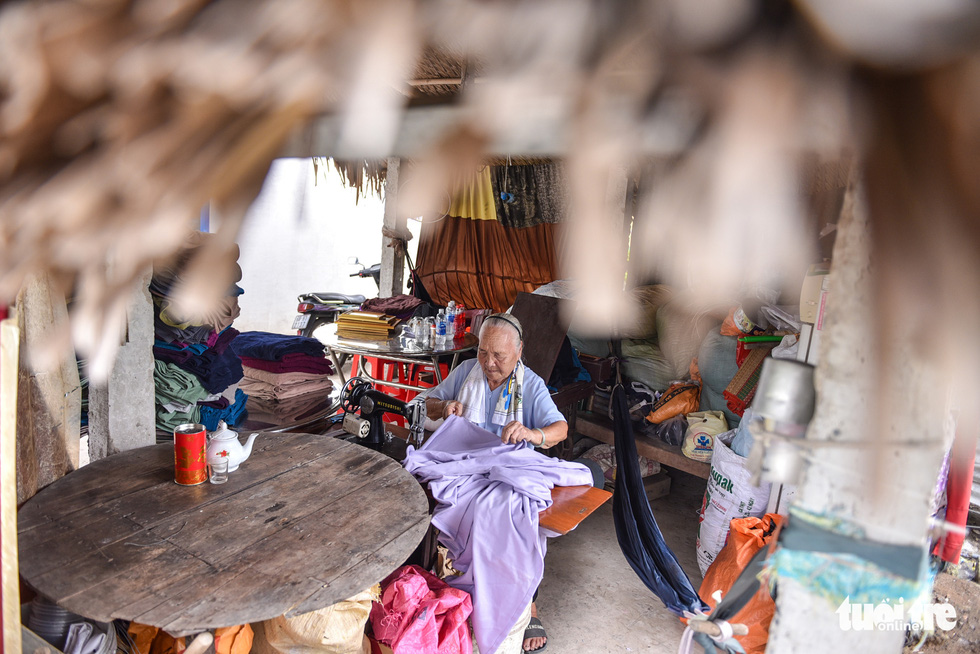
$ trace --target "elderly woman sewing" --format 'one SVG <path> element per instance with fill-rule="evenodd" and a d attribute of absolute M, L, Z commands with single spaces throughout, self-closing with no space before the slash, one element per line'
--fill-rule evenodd
<path fill-rule="evenodd" d="M 513 315 L 497 313 L 486 318 L 481 328 L 477 359 L 463 362 L 438 386 L 429 392 L 426 402 L 427 413 L 434 418 L 458 415 L 498 435 L 504 443 L 518 443 L 523 441 L 540 448 L 551 447 L 567 438 L 567 423 L 552 399 L 543 379 L 524 365 L 521 359 L 523 348 L 523 332 L 519 322 Z M 537 616 L 536 605 L 532 603 L 531 612 L 532 620 L 526 631 L 522 647 L 525 652 L 544 650 L 548 638 Z"/>
<path fill-rule="evenodd" d="M 499 435 L 504 443 L 528 442 L 536 447 L 548 448 L 567 438 L 567 422 L 556 406 L 544 381 L 521 361 L 523 349 L 523 333 L 518 319 L 509 314 L 494 314 L 486 318 L 481 329 L 477 359 L 463 362 L 436 388 L 427 395 L 426 407 L 430 417 L 459 415 L 482 427 Z"/>

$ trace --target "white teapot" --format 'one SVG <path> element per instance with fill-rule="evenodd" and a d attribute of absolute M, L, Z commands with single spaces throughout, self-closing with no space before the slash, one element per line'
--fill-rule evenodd
<path fill-rule="evenodd" d="M 250 435 L 244 447 L 238 439 L 238 433 L 228 429 L 226 424 L 223 420 L 219 420 L 217 429 L 211 434 L 207 448 L 207 460 L 209 464 L 227 457 L 228 463 L 228 471 L 233 472 L 250 456 L 254 441 L 258 434 L 254 433 Z"/>

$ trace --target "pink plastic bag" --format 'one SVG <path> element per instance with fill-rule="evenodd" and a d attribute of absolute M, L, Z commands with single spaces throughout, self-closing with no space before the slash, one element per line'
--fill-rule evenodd
<path fill-rule="evenodd" d="M 376 639 L 392 648 L 395 654 L 416 654 L 422 652 L 437 654 L 472 654 L 472 641 L 467 621 L 472 611 L 472 600 L 468 593 L 451 587 L 442 580 L 418 566 L 413 565 L 400 568 L 382 582 L 381 602 L 373 604 L 370 616 L 370 622 Z"/>

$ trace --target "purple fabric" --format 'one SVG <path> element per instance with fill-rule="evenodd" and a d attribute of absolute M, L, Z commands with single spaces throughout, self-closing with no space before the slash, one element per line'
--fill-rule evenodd
<path fill-rule="evenodd" d="M 154 358 L 165 362 L 179 365 L 187 361 L 196 356 L 191 350 L 177 350 L 154 346 L 153 353 Z"/>
<path fill-rule="evenodd" d="M 154 328 L 155 338 L 167 343 L 178 344 L 206 344 L 210 335 L 213 331 L 211 327 L 207 325 L 195 326 L 189 326 L 185 329 L 180 329 L 172 326 L 165 323 L 159 318 L 159 314 L 154 314 Z"/>
<path fill-rule="evenodd" d="M 558 486 L 592 485 L 592 474 L 586 466 L 554 459 L 538 452 L 529 443 L 503 444 L 498 436 L 457 416 L 450 416 L 419 450 L 409 446 L 404 467 L 421 481 L 427 482 L 433 497 L 437 502 L 431 523 L 441 531 L 439 539 L 448 549 L 455 568 L 465 574 L 445 580 L 452 586 L 469 592 L 473 598 L 474 611 L 472 617 L 475 637 L 481 652 L 495 652 L 530 601 L 543 575 L 546 538 L 538 529 L 538 513 L 551 505 L 551 488 Z"/>
<path fill-rule="evenodd" d="M 411 318 L 420 305 L 424 304 L 423 300 L 410 295 L 403 294 L 382 298 L 374 298 L 368 299 L 359 307 L 363 311 L 372 311 L 394 316 L 401 319 L 406 320 Z"/>
<path fill-rule="evenodd" d="M 218 355 L 223 355 L 232 342 L 241 333 L 232 327 L 228 327 L 217 334 L 212 334 L 208 341 L 209 346 L 216 351 Z"/>
<path fill-rule="evenodd" d="M 217 400 L 207 401 L 199 401 L 198 404 L 200 406 L 206 406 L 217 409 L 221 410 L 227 408 L 231 403 L 227 397 L 221 396 Z"/>

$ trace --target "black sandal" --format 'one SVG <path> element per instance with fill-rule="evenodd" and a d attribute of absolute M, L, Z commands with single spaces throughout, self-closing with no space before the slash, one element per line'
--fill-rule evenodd
<path fill-rule="evenodd" d="M 532 617 L 524 633 L 524 640 L 538 637 L 543 638 L 547 638 L 547 634 L 539 618 L 535 617 Z M 536 649 L 531 650 L 521 649 L 526 654 L 531 652 L 538 653 L 543 652 L 547 646 L 547 641 L 544 645 Z"/>

